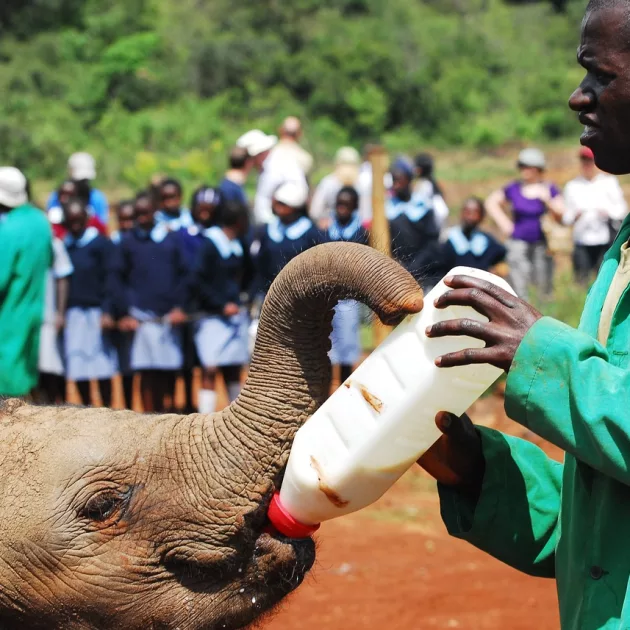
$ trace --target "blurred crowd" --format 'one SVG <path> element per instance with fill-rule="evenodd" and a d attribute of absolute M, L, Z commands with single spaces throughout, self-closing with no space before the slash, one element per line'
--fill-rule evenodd
<path fill-rule="evenodd" d="M 162 411 L 174 407 L 176 376 L 184 375 L 186 411 L 213 412 L 217 405 L 216 376 L 221 371 L 230 400 L 238 397 L 242 375 L 250 357 L 262 300 L 277 275 L 294 256 L 321 243 L 344 241 L 369 245 L 373 214 L 371 155 L 379 147 L 367 145 L 361 155 L 353 146 L 338 149 L 332 171 L 312 187 L 313 157 L 301 146 L 302 128 L 298 118 L 288 117 L 276 136 L 254 129 L 241 136 L 229 153 L 227 169 L 221 182 L 200 186 L 187 198 L 178 179 L 158 175 L 131 199 L 120 200 L 111 207 L 105 194 L 95 186 L 98 171 L 92 155 L 76 152 L 68 161 L 68 176 L 48 198 L 45 214 L 33 206 L 26 176 L 14 167 L 0 168 L 0 395 L 26 395 L 32 392 L 39 402 L 64 403 L 67 380 L 75 382 L 84 405 L 92 404 L 90 383 L 97 382 L 103 405 L 112 403 L 112 376 L 121 374 L 127 407 L 132 407 L 134 375 L 139 375 L 143 410 Z M 546 178 L 545 154 L 531 147 L 520 152 L 515 179 L 486 198 L 468 198 L 453 218 L 429 154 L 394 158 L 383 180 L 391 253 L 428 291 L 448 270 L 461 265 L 500 273 L 508 277 L 519 296 L 527 298 L 533 285 L 541 296 L 552 295 L 554 262 L 549 249 L 549 235 L 554 225 L 572 226 L 574 242 L 573 261 L 576 282 L 588 285 L 628 210 L 617 178 L 597 171 L 590 149 L 579 150 L 580 174 L 561 190 Z M 339 366 L 344 381 L 361 357 L 359 304 L 345 300 L 337 306 L 333 322 L 331 363 Z M 193 371 L 201 367 L 202 378 L 200 390 L 193 395 Z M 249 200 L 246 186 L 255 176 L 255 195 Z M 493 225 L 490 230 L 481 229 L 487 214 Z"/>

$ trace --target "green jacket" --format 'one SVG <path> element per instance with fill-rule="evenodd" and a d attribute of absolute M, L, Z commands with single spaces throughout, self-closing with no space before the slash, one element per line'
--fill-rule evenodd
<path fill-rule="evenodd" d="M 40 330 L 43 318 L 46 274 L 52 263 L 52 235 L 50 226 L 45 214 L 32 206 L 26 205 L 12 210 L 0 219 L 0 395 L 19 396 L 28 394 L 37 383 Z"/>
<path fill-rule="evenodd" d="M 562 630 L 630 630 L 630 290 L 625 291 L 615 312 L 607 349 L 596 342 L 600 313 L 619 262 L 621 245 L 630 238 L 630 219 L 626 220 L 616 241 L 606 257 L 598 277 L 588 297 L 578 332 L 554 319 L 542 318 L 529 332 L 519 348 L 507 382 L 505 409 L 508 416 L 567 452 L 564 465 L 551 461 L 537 446 L 489 429 L 480 429 L 487 466 L 480 499 L 475 506 L 447 487 L 439 487 L 443 519 L 450 533 L 469 542 L 515 568 L 532 575 L 557 579 Z"/>

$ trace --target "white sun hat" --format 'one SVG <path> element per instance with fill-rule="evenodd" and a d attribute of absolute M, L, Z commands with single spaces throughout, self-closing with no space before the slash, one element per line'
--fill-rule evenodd
<path fill-rule="evenodd" d="M 302 183 L 294 181 L 289 181 L 280 185 L 274 194 L 274 199 L 279 202 L 284 204 L 292 208 L 298 208 L 302 207 L 307 203 L 309 191 L 306 183 Z"/>
<path fill-rule="evenodd" d="M 27 180 L 23 173 L 18 169 L 14 167 L 0 167 L 0 204 L 9 208 L 14 208 L 28 203 L 27 186 Z"/>
<path fill-rule="evenodd" d="M 546 161 L 544 153 L 540 150 L 535 148 L 529 148 L 521 151 L 519 155 L 518 162 L 519 166 L 535 168 L 542 170 L 546 169 Z"/>
<path fill-rule="evenodd" d="M 89 153 L 83 152 L 72 154 L 68 161 L 68 169 L 71 179 L 76 181 L 89 180 L 94 180 L 96 177 L 96 164 L 94 158 Z"/>
<path fill-rule="evenodd" d="M 257 142 L 262 138 L 266 137 L 266 134 L 262 131 L 258 129 L 254 129 L 247 132 L 238 138 L 236 142 L 236 146 L 248 150 L 251 145 Z"/>
<path fill-rule="evenodd" d="M 265 152 L 270 150 L 275 147 L 278 142 L 278 137 L 274 135 L 268 135 L 265 134 L 254 141 L 247 147 L 248 153 L 251 157 L 255 157 Z"/>
<path fill-rule="evenodd" d="M 352 147 L 347 146 L 339 149 L 336 154 L 335 159 L 335 174 L 344 186 L 351 185 L 356 185 L 360 171 L 360 155 L 358 151 Z"/>

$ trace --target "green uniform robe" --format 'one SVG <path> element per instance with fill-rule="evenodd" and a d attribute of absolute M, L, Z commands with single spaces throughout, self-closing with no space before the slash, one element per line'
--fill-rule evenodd
<path fill-rule="evenodd" d="M 52 237 L 50 225 L 44 213 L 29 205 L 25 205 L 12 210 L 0 219 L 0 395 L 11 396 L 22 396 L 27 394 L 36 386 L 38 375 L 38 361 L 40 330 L 43 318 L 46 274 L 51 265 L 52 251 Z"/>
<path fill-rule="evenodd" d="M 505 408 L 508 416 L 566 451 L 564 465 L 550 460 L 537 446 L 489 429 L 480 429 L 487 468 L 480 497 L 476 506 L 453 490 L 439 486 L 443 519 L 450 533 L 469 542 L 506 563 L 529 574 L 557 579 L 562 630 L 630 630 L 630 289 L 624 292 L 613 316 L 611 332 L 606 349 L 596 341 L 601 310 L 619 262 L 621 245 L 630 238 L 630 219 L 626 220 L 616 241 L 606 257 L 598 277 L 588 297 L 578 332 L 554 319 L 542 318 L 529 332 L 518 349 L 507 383 Z"/>

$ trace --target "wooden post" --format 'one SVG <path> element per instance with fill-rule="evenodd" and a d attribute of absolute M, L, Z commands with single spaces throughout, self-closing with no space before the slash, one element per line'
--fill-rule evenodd
<path fill-rule="evenodd" d="M 372 170 L 372 217 L 370 245 L 374 248 L 387 256 L 391 256 L 391 246 L 389 224 L 385 211 L 386 195 L 384 180 L 389 164 L 388 154 L 383 147 L 374 147 L 370 153 L 369 158 Z M 391 327 L 385 326 L 375 317 L 373 328 L 373 342 L 375 347 L 385 339 L 391 331 Z"/>

